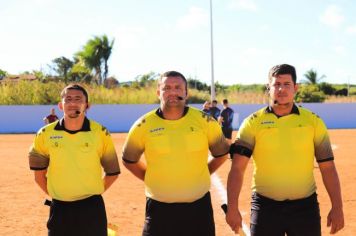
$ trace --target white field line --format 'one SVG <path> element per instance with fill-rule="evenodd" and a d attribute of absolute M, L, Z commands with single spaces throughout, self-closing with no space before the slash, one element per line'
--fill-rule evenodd
<path fill-rule="evenodd" d="M 338 146 L 334 144 L 331 145 L 332 149 L 333 150 L 334 150 L 338 148 Z"/>
<path fill-rule="evenodd" d="M 215 173 L 214 172 L 211 176 L 211 181 L 212 185 L 216 190 L 220 199 L 221 204 L 226 203 L 227 203 L 227 193 L 225 188 L 221 180 L 217 174 Z M 242 230 L 245 234 L 246 236 L 250 236 L 250 233 L 249 228 L 243 221 L 242 223 Z M 242 216 L 246 215 L 246 212 L 242 211 L 241 214 Z M 210 155 L 209 160 L 212 158 Z"/>

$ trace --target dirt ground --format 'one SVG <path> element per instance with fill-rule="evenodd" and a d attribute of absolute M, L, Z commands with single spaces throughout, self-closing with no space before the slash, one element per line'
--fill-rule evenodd
<path fill-rule="evenodd" d="M 0 135 L 0 221 L 0 235 L 32 235 L 37 236 L 46 235 L 46 223 L 49 211 L 48 207 L 43 205 L 44 200 L 46 197 L 35 184 L 33 174 L 28 167 L 27 152 L 34 136 L 32 133 L 23 135 Z M 133 236 L 141 234 L 144 217 L 145 201 L 143 183 L 134 177 L 121 165 L 122 173 L 117 181 L 104 195 L 109 222 L 116 224 L 118 228 L 118 236 Z M 341 181 L 346 225 L 338 235 L 356 235 L 356 165 L 355 154 L 356 134 L 356 130 L 330 130 L 331 140 L 333 144 L 336 158 L 336 163 Z M 212 198 L 214 209 L 217 236 L 225 236 L 234 235 L 225 222 L 224 214 L 220 208 L 221 198 L 214 186 L 212 186 Z M 329 230 L 326 226 L 326 217 L 330 208 L 330 201 L 321 180 L 319 170 L 315 167 L 315 174 L 318 187 L 318 193 L 321 210 L 323 235 L 328 235 Z M 249 224 L 250 188 L 252 164 L 250 164 L 246 173 L 240 202 L 242 211 L 245 212 L 244 221 Z M 230 167 L 229 160 L 217 172 L 224 186 L 226 186 L 227 175 Z M 122 144 L 127 134 L 112 134 L 118 153 L 121 153 Z"/>

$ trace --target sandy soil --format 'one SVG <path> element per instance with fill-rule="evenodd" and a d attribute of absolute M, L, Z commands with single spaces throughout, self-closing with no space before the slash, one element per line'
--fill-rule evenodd
<path fill-rule="evenodd" d="M 36 185 L 33 179 L 33 174 L 28 167 L 27 152 L 34 135 L 28 134 L 24 135 L 0 135 L 0 157 L 1 161 L 0 170 L 0 235 L 32 235 L 37 236 L 46 235 L 46 223 L 49 211 L 48 207 L 43 205 L 45 196 Z M 110 190 L 104 194 L 109 222 L 116 224 L 120 236 L 131 236 L 140 235 L 143 223 L 145 202 L 143 183 L 131 175 L 123 166 L 122 173 Z M 354 158 L 356 139 L 356 130 L 330 130 L 331 139 L 335 149 L 336 163 L 341 180 L 346 224 L 345 228 L 337 235 L 356 235 L 356 190 L 355 186 L 356 178 L 356 162 Z M 225 222 L 224 214 L 220 208 L 221 198 L 214 186 L 212 186 L 212 195 L 216 225 L 217 236 L 228 236 L 233 234 Z M 323 235 L 327 235 L 329 230 L 326 226 L 326 217 L 330 208 L 330 201 L 321 180 L 319 170 L 315 167 L 315 174 L 318 186 L 318 190 L 322 219 L 322 229 Z M 250 188 L 252 165 L 250 164 L 246 173 L 241 198 L 241 208 L 244 213 L 244 221 L 249 224 Z M 228 160 L 217 173 L 225 187 L 230 164 Z M 113 134 L 117 152 L 120 153 L 126 134 Z"/>

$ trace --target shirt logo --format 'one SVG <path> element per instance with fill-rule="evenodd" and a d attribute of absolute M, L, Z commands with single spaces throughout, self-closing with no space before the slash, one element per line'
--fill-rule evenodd
<path fill-rule="evenodd" d="M 162 127 L 158 127 L 160 128 L 155 128 L 150 130 L 150 133 L 159 132 L 157 131 L 162 131 L 166 128 Z"/>
<path fill-rule="evenodd" d="M 50 139 L 62 139 L 63 137 L 64 136 L 56 135 L 54 136 L 50 136 Z"/>
<path fill-rule="evenodd" d="M 263 121 L 262 120 L 261 125 L 274 124 L 274 121 Z"/>

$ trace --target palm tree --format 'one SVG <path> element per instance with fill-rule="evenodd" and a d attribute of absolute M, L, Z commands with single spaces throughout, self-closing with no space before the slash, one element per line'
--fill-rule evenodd
<path fill-rule="evenodd" d="M 84 60 L 80 57 L 76 57 L 74 63 L 75 63 L 72 68 L 71 70 L 71 74 L 72 80 L 77 81 L 81 81 L 86 83 L 90 83 L 92 79 L 91 72 L 91 71 L 85 64 Z"/>
<path fill-rule="evenodd" d="M 97 84 L 102 84 L 107 77 L 108 73 L 108 60 L 111 54 L 114 42 L 114 39 L 110 42 L 107 36 L 105 35 L 100 37 L 96 36 L 90 40 L 84 45 L 83 50 L 77 53 L 76 56 L 81 58 L 84 62 L 87 67 L 91 70 L 95 70 L 94 78 L 95 78 Z M 102 72 L 104 68 L 104 74 Z"/>
<path fill-rule="evenodd" d="M 102 82 L 107 79 L 108 73 L 108 61 L 112 51 L 114 43 L 114 38 L 110 43 L 107 36 L 103 34 L 101 43 L 102 49 L 102 60 L 104 63 L 104 73 L 103 80 Z"/>
<path fill-rule="evenodd" d="M 318 74 L 316 70 L 312 69 L 308 70 L 304 75 L 304 77 L 308 80 L 303 80 L 308 84 L 313 84 L 315 85 L 324 78 L 327 76 L 323 75 L 322 76 L 318 78 Z"/>

